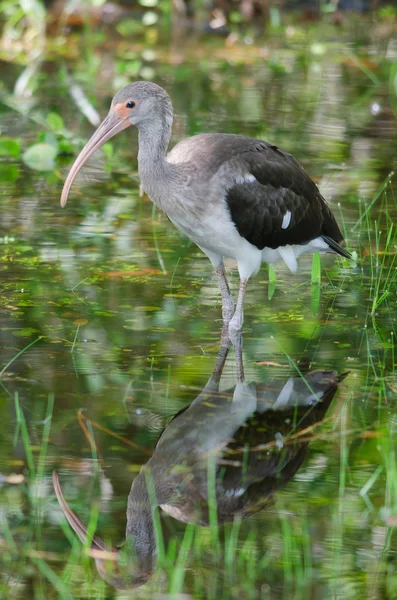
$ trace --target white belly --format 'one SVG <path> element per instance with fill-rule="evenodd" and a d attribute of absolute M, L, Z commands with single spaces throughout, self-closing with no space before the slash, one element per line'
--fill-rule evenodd
<path fill-rule="evenodd" d="M 215 266 L 220 263 L 223 257 L 233 258 L 237 261 L 240 278 L 248 278 L 255 274 L 259 271 L 262 261 L 271 264 L 283 260 L 292 273 L 297 273 L 297 259 L 302 253 L 320 251 L 329 251 L 329 246 L 320 237 L 304 245 L 289 245 L 274 249 L 266 247 L 260 250 L 240 235 L 231 219 L 225 206 L 219 203 L 211 205 L 211 213 L 195 214 L 195 206 L 184 205 L 184 210 L 175 215 L 169 216 L 172 223 L 185 235 L 199 246 L 208 256 Z"/>
<path fill-rule="evenodd" d="M 225 209 L 221 211 L 214 211 L 215 214 L 207 215 L 198 222 L 196 219 L 193 224 L 189 220 L 176 217 L 169 218 L 177 228 L 200 247 L 208 256 L 215 266 L 220 263 L 223 257 L 231 258 L 237 260 L 240 276 L 245 278 L 251 276 L 259 271 L 262 260 L 262 252 L 246 240 L 245 238 L 241 237 L 231 219 L 225 219 Z"/>
<path fill-rule="evenodd" d="M 189 207 L 185 205 L 185 210 L 175 215 L 169 215 L 170 220 L 184 234 L 198 245 L 222 256 L 238 259 L 239 254 L 246 244 L 252 245 L 241 237 L 227 212 L 226 208 L 221 203 L 210 206 L 211 212 L 203 212 L 199 215 L 195 214 L 194 207 L 189 211 Z"/>

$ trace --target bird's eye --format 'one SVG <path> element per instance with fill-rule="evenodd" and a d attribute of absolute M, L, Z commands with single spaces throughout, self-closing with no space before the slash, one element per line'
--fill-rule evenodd
<path fill-rule="evenodd" d="M 128 103 L 127 101 L 126 108 L 127 108 L 131 109 L 135 107 L 135 102 L 133 101 L 129 101 Z"/>

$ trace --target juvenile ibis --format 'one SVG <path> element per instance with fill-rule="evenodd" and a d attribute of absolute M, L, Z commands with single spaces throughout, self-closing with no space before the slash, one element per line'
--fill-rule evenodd
<path fill-rule="evenodd" d="M 150 199 L 164 211 L 175 226 L 195 243 L 208 257 L 215 268 L 222 298 L 222 313 L 232 340 L 242 327 L 244 299 L 248 280 L 259 271 L 262 262 L 273 263 L 282 259 L 293 274 L 297 271 L 297 257 L 306 252 L 332 252 L 350 259 L 350 254 L 340 246 L 343 237 L 331 210 L 315 184 L 296 160 L 288 153 L 273 144 L 241 135 L 225 134 L 199 134 L 180 142 L 167 154 L 173 119 L 173 107 L 169 96 L 164 89 L 151 82 L 135 82 L 119 91 L 114 97 L 108 114 L 76 159 L 64 184 L 60 206 L 65 206 L 74 178 L 89 157 L 109 139 L 132 124 L 139 130 L 138 170 L 142 186 Z M 239 292 L 235 311 L 223 262 L 224 256 L 236 259 L 240 278 Z"/>
<path fill-rule="evenodd" d="M 128 498 L 125 552 L 127 563 L 122 570 L 119 549 L 106 545 L 97 535 L 91 539 L 91 550 L 100 574 L 108 583 L 120 589 L 138 587 L 148 581 L 155 566 L 157 551 L 153 518 L 155 506 L 159 506 L 166 515 L 183 522 L 210 525 L 209 464 L 209 457 L 213 459 L 215 505 L 219 524 L 232 521 L 235 516 L 246 517 L 273 505 L 275 493 L 289 482 L 303 463 L 309 444 L 309 437 L 303 434 L 323 420 L 341 381 L 346 377 L 347 373 L 338 376 L 337 372 L 320 370 L 308 372 L 305 377 L 292 376 L 285 381 L 278 378 L 264 383 L 247 383 L 243 380 L 230 389 L 219 392 L 220 383 L 230 345 L 223 339 L 217 362 L 210 378 L 205 387 L 186 409 L 179 412 L 163 431 L 150 458 L 133 481 Z M 54 471 L 53 484 L 61 508 L 70 525 L 85 545 L 88 534 L 86 526 L 70 508 L 63 496 L 58 477 Z"/>

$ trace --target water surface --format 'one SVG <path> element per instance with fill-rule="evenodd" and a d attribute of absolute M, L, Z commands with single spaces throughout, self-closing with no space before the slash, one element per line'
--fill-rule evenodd
<path fill-rule="evenodd" d="M 86 524 L 99 512 L 98 535 L 118 546 L 124 539 L 126 503 L 131 483 L 152 452 L 163 428 L 202 391 L 215 365 L 221 330 L 221 305 L 211 264 L 139 191 L 136 134 L 130 130 L 114 139 L 111 152 L 96 155 L 80 178 L 64 211 L 58 205 L 66 169 L 93 129 L 74 104 L 68 92 L 63 61 L 42 60 L 29 98 L 14 98 L 11 93 L 24 68 L 14 63 L 5 67 L 5 102 L 1 107 L 1 129 L 6 136 L 21 138 L 23 150 L 44 136 L 43 120 L 52 112 L 62 115 L 69 152 L 60 152 L 53 172 L 31 171 L 19 157 L 2 159 L 0 254 L 1 473 L 0 492 L 3 573 L 1 593 L 8 598 L 103 598 L 144 597 L 268 598 L 395 597 L 396 545 L 393 526 L 397 518 L 395 328 L 395 180 L 386 179 L 396 164 L 396 99 L 388 77 L 392 60 L 383 43 L 372 40 L 357 49 L 350 38 L 346 44 L 312 31 L 305 39 L 272 39 L 266 44 L 224 49 L 223 41 L 192 48 L 176 63 L 172 48 L 158 48 L 151 66 L 155 80 L 168 89 L 176 109 L 173 143 L 198 132 L 234 132 L 268 139 L 294 154 L 318 184 L 333 209 L 356 260 L 351 263 L 323 256 L 320 288 L 311 285 L 311 257 L 302 257 L 298 274 L 292 278 L 282 265 L 276 266 L 277 286 L 270 300 L 267 265 L 249 284 L 244 323 L 244 361 L 247 381 L 280 390 L 290 377 L 299 377 L 318 369 L 346 374 L 320 426 L 308 436 L 308 450 L 295 476 L 276 492 L 273 504 L 241 521 L 239 516 L 223 527 L 188 526 L 170 517 L 162 517 L 166 551 L 149 582 L 138 592 L 117 592 L 98 577 L 93 560 L 86 557 L 63 519 L 53 491 L 50 474 L 57 469 L 65 497 Z M 68 70 L 103 116 L 114 91 L 128 79 L 128 60 L 119 49 L 98 48 L 96 54 L 70 63 Z M 221 390 L 234 389 L 236 372 L 232 352 L 223 370 Z M 237 273 L 230 261 L 232 288 L 237 292 Z"/>

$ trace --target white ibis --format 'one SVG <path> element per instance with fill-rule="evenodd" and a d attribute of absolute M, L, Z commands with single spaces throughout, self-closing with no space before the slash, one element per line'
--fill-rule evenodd
<path fill-rule="evenodd" d="M 65 182 L 61 198 L 61 207 L 65 206 L 73 180 L 88 158 L 109 139 L 132 124 L 139 129 L 138 171 L 143 188 L 151 200 L 162 209 L 177 228 L 197 244 L 208 257 L 215 268 L 222 298 L 222 313 L 232 340 L 242 327 L 244 299 L 248 280 L 259 271 L 262 262 L 273 263 L 282 259 L 293 274 L 297 271 L 297 257 L 306 252 L 332 252 L 347 258 L 352 256 L 339 245 L 343 238 L 332 212 L 315 184 L 300 165 L 291 155 L 272 144 L 245 136 L 229 134 L 199 134 L 180 142 L 167 154 L 173 119 L 173 107 L 167 92 L 156 84 L 148 82 L 137 82 L 123 88 L 114 97 L 108 114 L 76 159 Z M 223 263 L 224 256 L 236 259 L 240 278 L 239 292 L 235 311 Z"/>
<path fill-rule="evenodd" d="M 162 432 L 151 457 L 134 480 L 128 498 L 125 553 L 127 562 L 122 570 L 119 550 L 104 543 L 97 535 L 90 540 L 92 553 L 101 577 L 116 588 L 125 589 L 140 586 L 150 578 L 155 565 L 157 551 L 153 517 L 154 506 L 158 506 L 169 516 L 185 523 L 209 524 L 208 461 L 210 456 L 214 461 L 214 489 L 218 524 L 232 521 L 235 516 L 246 517 L 271 505 L 275 493 L 295 475 L 305 458 L 309 442 L 307 436 L 300 435 L 323 420 L 341 381 L 346 377 L 347 373 L 338 376 L 336 371 L 317 370 L 307 373 L 304 380 L 301 376 L 290 377 L 286 382 L 279 379 L 266 383 L 248 384 L 241 380 L 234 388 L 219 392 L 220 381 L 230 346 L 223 338 L 216 365 L 206 386 L 187 408 L 178 413 Z M 53 477 L 54 488 L 63 513 L 83 544 L 87 543 L 88 529 L 69 507 L 63 496 L 58 477 L 55 471 Z"/>

